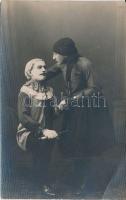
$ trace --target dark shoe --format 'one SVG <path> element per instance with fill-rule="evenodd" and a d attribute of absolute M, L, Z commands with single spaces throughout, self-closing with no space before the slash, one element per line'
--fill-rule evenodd
<path fill-rule="evenodd" d="M 55 191 L 53 190 L 54 189 L 49 186 L 45 185 L 42 187 L 42 193 L 47 196 L 52 196 L 52 197 L 56 196 Z"/>

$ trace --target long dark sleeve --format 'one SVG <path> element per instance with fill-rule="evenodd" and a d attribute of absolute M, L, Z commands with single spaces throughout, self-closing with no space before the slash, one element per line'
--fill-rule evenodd
<path fill-rule="evenodd" d="M 95 79 L 94 81 L 94 76 L 91 63 L 89 62 L 86 66 L 82 66 L 81 68 L 82 70 L 82 76 L 86 82 L 86 87 L 83 87 L 85 88 L 73 95 L 75 96 L 79 97 L 78 98 L 83 96 L 87 96 L 91 95 L 95 90 L 96 88 Z"/>
<path fill-rule="evenodd" d="M 94 79 L 92 67 L 90 62 L 87 66 L 87 68 L 85 71 L 83 68 L 83 75 L 85 75 L 86 80 L 87 84 L 85 90 L 84 88 L 83 93 L 86 97 L 87 96 L 93 93 L 95 88 L 96 88 L 95 82 Z"/>
<path fill-rule="evenodd" d="M 39 128 L 40 124 L 37 121 L 33 120 L 31 116 L 30 115 L 30 105 L 29 107 L 30 100 L 29 96 L 24 93 L 20 93 L 18 97 L 18 116 L 20 123 L 22 123 L 23 126 L 31 131 L 35 131 Z"/>

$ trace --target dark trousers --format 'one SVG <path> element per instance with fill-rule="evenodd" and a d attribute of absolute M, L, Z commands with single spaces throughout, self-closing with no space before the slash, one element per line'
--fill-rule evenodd
<path fill-rule="evenodd" d="M 41 185 L 47 184 L 51 183 L 51 174 L 49 174 L 49 170 L 51 161 L 51 156 L 54 144 L 54 139 L 49 140 L 47 139 L 41 140 L 43 139 L 38 139 L 33 136 L 30 134 L 28 137 L 27 144 L 27 148 L 32 154 L 33 168 L 33 172 L 32 177 L 34 182 L 36 182 L 36 184 Z"/>

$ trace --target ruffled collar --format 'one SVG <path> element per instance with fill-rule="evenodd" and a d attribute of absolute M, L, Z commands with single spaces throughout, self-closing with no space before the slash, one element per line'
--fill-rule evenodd
<path fill-rule="evenodd" d="M 42 82 L 32 81 L 28 81 L 30 82 L 26 82 L 26 84 L 24 84 L 21 88 L 20 92 L 26 93 L 27 95 L 32 97 L 38 100 L 47 100 L 52 98 L 53 96 L 53 89 L 50 87 L 45 86 Z"/>
<path fill-rule="evenodd" d="M 31 80 L 27 82 L 26 81 L 25 85 L 30 87 L 37 92 L 43 92 L 46 88 L 45 82 L 43 81 L 35 81 Z"/>

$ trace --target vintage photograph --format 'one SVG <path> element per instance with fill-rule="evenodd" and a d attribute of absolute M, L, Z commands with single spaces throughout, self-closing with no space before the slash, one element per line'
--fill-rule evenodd
<path fill-rule="evenodd" d="M 109 199 L 126 200 L 126 3 L 123 1 L 94 1 L 32 0 L 3 0 L 1 4 L 1 116 L 1 199 L 83 199 L 102 200 Z"/>

